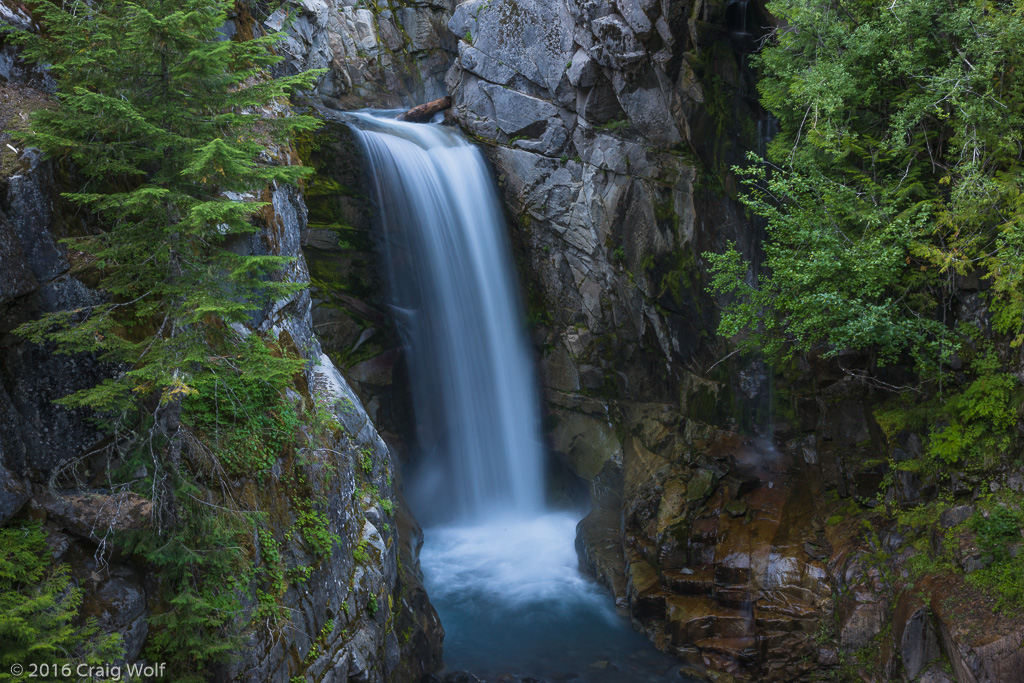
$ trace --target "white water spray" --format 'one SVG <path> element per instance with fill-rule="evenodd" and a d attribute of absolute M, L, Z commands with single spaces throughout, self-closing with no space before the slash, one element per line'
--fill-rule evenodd
<path fill-rule="evenodd" d="M 671 660 L 657 652 L 613 610 L 611 597 L 579 573 L 574 544 L 577 515 L 543 510 L 544 483 L 537 392 L 497 193 L 481 154 L 454 132 L 441 126 L 399 122 L 360 112 L 355 131 L 367 155 L 381 215 L 391 301 L 406 345 L 420 463 L 409 484 L 416 515 L 429 523 L 421 556 L 426 587 L 446 629 L 445 658 L 448 664 L 492 679 L 514 673 L 602 683 L 680 680 Z"/>

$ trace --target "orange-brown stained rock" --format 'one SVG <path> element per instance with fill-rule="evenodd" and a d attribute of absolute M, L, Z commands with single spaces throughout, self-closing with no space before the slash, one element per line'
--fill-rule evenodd
<path fill-rule="evenodd" d="M 692 568 L 685 568 L 689 573 L 680 569 L 662 570 L 661 575 L 662 581 L 666 588 L 678 595 L 711 595 L 714 585 L 713 569 L 709 564 Z"/>
<path fill-rule="evenodd" d="M 629 437 L 623 443 L 624 495 L 627 499 L 635 497 L 639 490 L 653 481 L 658 481 L 670 467 L 666 459 L 646 449 L 637 438 Z"/>
<path fill-rule="evenodd" d="M 934 615 L 943 647 L 960 683 L 1024 683 L 1024 621 L 1018 616 L 1010 617 L 996 610 L 995 599 L 967 584 L 961 575 L 954 576 L 927 577 L 915 584 L 915 590 L 924 591 L 929 597 L 929 605 Z"/>
<path fill-rule="evenodd" d="M 631 437 L 626 444 L 626 506 L 636 511 L 636 517 L 626 516 L 627 579 L 633 615 L 654 639 L 679 654 L 696 654 L 713 673 L 737 680 L 764 680 L 794 677 L 816 664 L 817 649 L 813 642 L 824 609 L 831 609 L 832 595 L 827 571 L 818 557 L 827 557 L 832 547 L 814 529 L 821 484 L 802 460 L 793 467 L 779 453 L 759 453 L 757 445 L 728 437 L 709 445 L 701 464 L 682 468 L 672 466 Z M 713 462 L 729 462 L 727 469 Z"/>
<path fill-rule="evenodd" d="M 617 607 L 624 608 L 628 606 L 625 570 L 625 560 L 620 539 L 620 514 L 613 510 L 595 509 L 580 522 L 577 532 L 577 549 L 580 556 L 590 570 L 602 584 L 612 590 Z"/>

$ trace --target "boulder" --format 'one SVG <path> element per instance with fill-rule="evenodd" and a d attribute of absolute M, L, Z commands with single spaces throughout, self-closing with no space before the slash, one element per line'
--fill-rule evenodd
<path fill-rule="evenodd" d="M 559 409 L 554 414 L 558 422 L 550 433 L 553 449 L 564 456 L 574 472 L 581 477 L 591 481 L 602 469 L 608 460 L 622 461 L 622 447 L 613 428 L 607 421 L 576 411 Z"/>
<path fill-rule="evenodd" d="M 597 44 L 590 51 L 591 56 L 601 65 L 616 70 L 622 70 L 634 67 L 647 59 L 647 54 L 633 30 L 620 15 L 610 15 L 593 20 L 592 28 Z"/>
<path fill-rule="evenodd" d="M 600 508 L 592 511 L 577 525 L 576 548 L 580 561 L 580 566 L 595 577 L 598 581 L 612 592 L 617 607 L 626 608 L 628 604 L 625 560 L 620 536 L 621 524 L 621 513 L 618 509 Z"/>
<path fill-rule="evenodd" d="M 593 86 L 596 82 L 600 73 L 597 65 L 588 52 L 580 47 L 573 55 L 570 67 L 567 71 L 567 76 L 571 85 L 578 88 L 585 88 Z"/>
<path fill-rule="evenodd" d="M 620 13 L 626 22 L 637 36 L 644 38 L 652 31 L 652 23 L 646 12 L 651 9 L 655 3 L 654 0 L 616 0 L 616 5 Z"/>
<path fill-rule="evenodd" d="M 107 536 L 110 531 L 122 531 L 142 529 L 150 525 L 152 514 L 152 502 L 136 494 L 128 492 L 115 493 L 101 492 L 80 493 L 76 492 L 63 495 L 54 495 L 42 488 L 37 488 L 33 496 L 35 503 L 44 510 L 48 521 L 59 523 L 64 529 L 80 538 L 97 541 Z"/>
<path fill-rule="evenodd" d="M 84 613 L 97 617 L 97 625 L 106 633 L 116 632 L 121 634 L 124 651 L 123 661 L 132 662 L 138 659 L 148 632 L 146 595 L 141 585 L 132 578 L 116 576 L 102 582 L 97 589 L 88 593 L 82 608 Z"/>
<path fill-rule="evenodd" d="M 29 499 L 30 495 L 28 486 L 0 463 L 0 526 L 5 525 L 22 507 Z"/>
<path fill-rule="evenodd" d="M 894 641 L 899 649 L 901 661 L 908 680 L 915 680 L 928 665 L 942 654 L 938 636 L 931 618 L 930 608 L 919 600 L 911 592 L 904 592 L 898 600 L 892 617 Z"/>
<path fill-rule="evenodd" d="M 940 513 L 939 522 L 939 526 L 944 529 L 949 529 L 963 523 L 973 515 L 976 508 L 972 505 L 961 505 L 947 508 Z"/>
<path fill-rule="evenodd" d="M 611 84 L 607 80 L 601 79 L 589 88 L 580 88 L 577 92 L 576 108 L 578 115 L 590 123 L 596 125 L 605 124 L 613 120 L 624 120 L 624 114 Z"/>

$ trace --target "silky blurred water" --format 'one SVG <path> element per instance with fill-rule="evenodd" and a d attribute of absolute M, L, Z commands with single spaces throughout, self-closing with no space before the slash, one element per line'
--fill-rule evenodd
<path fill-rule="evenodd" d="M 437 520 L 473 520 L 501 514 L 534 515 L 542 512 L 544 491 L 538 395 L 501 207 L 489 170 L 478 150 L 453 130 L 440 125 L 406 123 L 362 113 L 354 130 L 369 158 L 382 224 L 391 303 L 396 312 L 406 351 L 417 432 L 418 464 L 407 491 L 422 522 Z"/>
<path fill-rule="evenodd" d="M 501 206 L 489 170 L 478 150 L 445 126 L 397 122 L 371 113 L 357 113 L 355 130 L 369 161 L 381 217 L 391 303 L 405 345 L 417 432 L 417 467 L 405 479 L 415 515 L 427 526 L 421 560 L 426 587 L 445 628 L 444 655 L 448 670 L 466 670 L 490 681 L 507 674 L 557 681 L 612 683 L 680 681 L 678 662 L 659 652 L 613 609 L 613 597 L 579 572 L 574 543 L 578 514 L 545 511 L 539 402 Z"/>
<path fill-rule="evenodd" d="M 680 662 L 656 650 L 644 636 L 632 630 L 627 619 L 614 611 L 612 597 L 607 591 L 579 573 L 574 543 L 577 514 L 557 512 L 526 519 L 493 520 L 486 524 L 450 526 L 426 529 L 421 559 L 426 587 L 447 631 L 444 654 L 448 670 L 465 670 L 491 681 L 503 675 L 532 676 L 547 681 L 583 681 L 595 683 L 615 683 L 686 680 L 679 675 Z"/>

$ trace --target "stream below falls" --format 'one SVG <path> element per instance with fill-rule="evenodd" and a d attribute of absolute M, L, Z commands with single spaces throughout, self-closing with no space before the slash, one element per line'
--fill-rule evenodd
<path fill-rule="evenodd" d="M 578 515 L 567 512 L 553 512 L 527 519 L 495 519 L 483 524 L 455 525 L 426 529 L 421 559 L 427 591 L 445 626 L 444 657 L 448 670 L 466 670 L 488 681 L 502 680 L 500 676 L 534 677 L 546 682 L 637 683 L 690 680 L 679 675 L 680 662 L 656 650 L 650 640 L 632 629 L 628 620 L 614 610 L 612 594 L 580 573 L 574 543 Z"/>
<path fill-rule="evenodd" d="M 579 572 L 574 540 L 579 515 L 545 508 L 544 448 L 540 430 L 540 401 L 502 209 L 490 171 L 479 151 L 455 130 L 442 125 L 399 122 L 380 112 L 351 113 L 354 131 L 364 151 L 380 213 L 380 244 L 387 270 L 388 299 L 401 335 L 407 362 L 416 431 L 416 464 L 405 478 L 407 497 L 425 528 L 421 562 L 426 588 L 445 628 L 444 655 L 447 671 L 467 671 L 488 681 L 532 677 L 547 682 L 623 683 L 682 680 L 679 662 L 658 651 L 614 610 L 612 596 Z"/>

